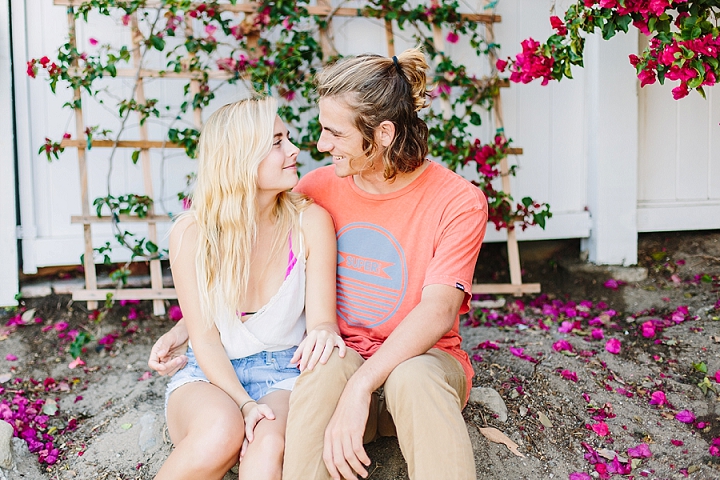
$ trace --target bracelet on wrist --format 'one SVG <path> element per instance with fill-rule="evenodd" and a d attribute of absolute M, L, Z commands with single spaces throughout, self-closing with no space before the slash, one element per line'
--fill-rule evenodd
<path fill-rule="evenodd" d="M 251 399 L 250 399 L 241 404 L 240 407 L 241 414 L 243 414 L 243 408 L 249 403 L 257 403 L 257 402 Z"/>

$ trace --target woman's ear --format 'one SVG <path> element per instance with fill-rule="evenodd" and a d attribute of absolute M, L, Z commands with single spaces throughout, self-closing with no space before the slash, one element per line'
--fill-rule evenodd
<path fill-rule="evenodd" d="M 380 123 L 380 125 L 376 128 L 375 133 L 375 137 L 376 143 L 380 145 L 385 148 L 389 147 L 394 139 L 395 135 L 395 126 L 393 122 L 387 120 Z"/>

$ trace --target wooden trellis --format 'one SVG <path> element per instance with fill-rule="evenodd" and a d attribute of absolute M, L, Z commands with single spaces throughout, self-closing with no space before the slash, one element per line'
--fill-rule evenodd
<path fill-rule="evenodd" d="M 86 156 L 87 140 L 84 136 L 85 128 L 82 106 L 75 110 L 75 116 L 77 139 L 64 139 L 60 146 L 77 148 L 81 191 L 82 215 L 71 217 L 71 222 L 84 225 L 84 253 L 85 289 L 74 292 L 72 300 L 87 301 L 89 309 L 93 309 L 110 294 L 117 300 L 153 300 L 154 313 L 159 316 L 165 313 L 164 300 L 178 298 L 174 288 L 163 288 L 160 259 L 150 260 L 151 288 L 98 289 L 96 270 L 93 258 L 92 224 L 111 223 L 111 217 L 91 215 L 88 191 L 88 176 Z M 145 104 L 144 78 L 180 78 L 190 80 L 190 90 L 193 95 L 200 90 L 199 74 L 195 72 L 168 72 L 143 68 L 140 50 L 141 35 L 138 29 L 137 15 L 133 14 L 131 18 L 133 53 L 133 68 L 117 69 L 117 77 L 136 78 L 135 98 L 138 103 Z M 148 138 L 147 126 L 140 125 L 139 140 L 93 140 L 92 148 L 127 148 L 139 150 L 145 194 L 152 198 L 153 192 L 150 150 L 162 148 L 184 148 L 171 142 L 152 140 Z M 540 292 L 540 284 L 522 284 L 518 246 L 515 231 L 510 229 L 507 242 L 511 284 L 473 284 L 473 293 L 518 294 Z M 329 0 L 318 0 L 318 5 L 306 7 L 309 14 L 328 18 L 327 26 L 320 30 L 320 38 L 325 60 L 336 53 L 330 39 L 333 17 L 355 17 L 364 15 L 362 10 L 354 8 L 332 8 Z M 168 215 L 156 215 L 151 205 L 146 216 L 142 218 L 124 215 L 119 218 L 119 222 L 138 222 L 148 224 L 148 240 L 157 244 L 157 223 L 171 221 Z M 76 28 L 74 7 L 83 4 L 82 0 L 54 0 L 54 4 L 67 7 L 68 26 L 71 46 L 76 46 Z M 493 14 L 462 14 L 463 19 L 484 24 L 490 42 L 493 37 L 493 24 L 501 21 L 500 16 Z M 258 4 L 251 2 L 219 5 L 220 10 L 250 15 L 257 11 Z M 392 20 L 384 20 L 388 56 L 395 55 L 393 24 Z M 440 26 L 433 26 L 434 48 L 440 52 L 444 51 L 445 41 Z M 509 193 L 510 188 L 507 159 L 503 159 L 501 166 L 503 190 Z M 493 109 L 496 128 L 502 128 L 502 116 L 500 98 L 498 94 Z M 224 71 L 209 72 L 209 79 L 232 79 L 232 74 Z M 202 124 L 202 112 L 200 108 L 195 108 L 193 122 L 198 131 Z M 444 117 L 452 113 L 449 99 L 441 99 Z M 161 8 L 162 1 L 148 1 L 144 8 Z M 257 40 L 257 34 L 251 34 L 247 42 L 250 49 Z M 81 96 L 80 88 L 75 88 L 73 100 L 79 100 Z M 522 149 L 512 148 L 510 154 L 522 154 Z M 191 22 L 187 22 L 188 34 L 192 34 Z M 76 60 L 74 67 L 79 67 Z"/>

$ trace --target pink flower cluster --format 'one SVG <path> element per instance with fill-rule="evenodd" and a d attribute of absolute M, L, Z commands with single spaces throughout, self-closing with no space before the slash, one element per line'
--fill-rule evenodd
<path fill-rule="evenodd" d="M 522 83 L 527 84 L 538 78 L 542 78 L 542 85 L 547 85 L 552 78 L 552 69 L 555 61 L 553 57 L 544 55 L 540 43 L 529 37 L 521 43 L 522 48 L 522 52 L 516 55 L 515 60 L 510 62 L 510 81 L 517 83 Z M 495 66 L 502 72 L 508 63 L 499 63 Z"/>

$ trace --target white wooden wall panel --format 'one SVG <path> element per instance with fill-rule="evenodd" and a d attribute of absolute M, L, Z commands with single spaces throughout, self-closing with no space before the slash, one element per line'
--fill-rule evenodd
<path fill-rule="evenodd" d="M 19 291 L 19 287 L 17 271 L 18 267 L 16 227 L 15 164 L 15 154 L 13 129 L 12 102 L 11 43 L 9 28 L 0 28 L 0 132 L 4 132 L 0 138 L 0 205 L 0 264 L 3 268 L 3 273 L 0 277 L 0 306 L 16 306 L 17 302 L 14 297 Z M 10 24 L 9 2 L 0 2 L 0 25 L 6 26 Z"/>
<path fill-rule="evenodd" d="M 720 229 L 720 106 L 720 98 L 714 88 L 707 89 L 707 99 L 703 99 L 695 91 L 680 101 L 673 100 L 670 92 L 677 82 L 668 82 L 663 86 L 656 84 L 644 87 L 640 94 L 640 114 L 639 137 L 640 141 L 638 191 L 638 228 L 640 232 L 681 230 Z"/>

